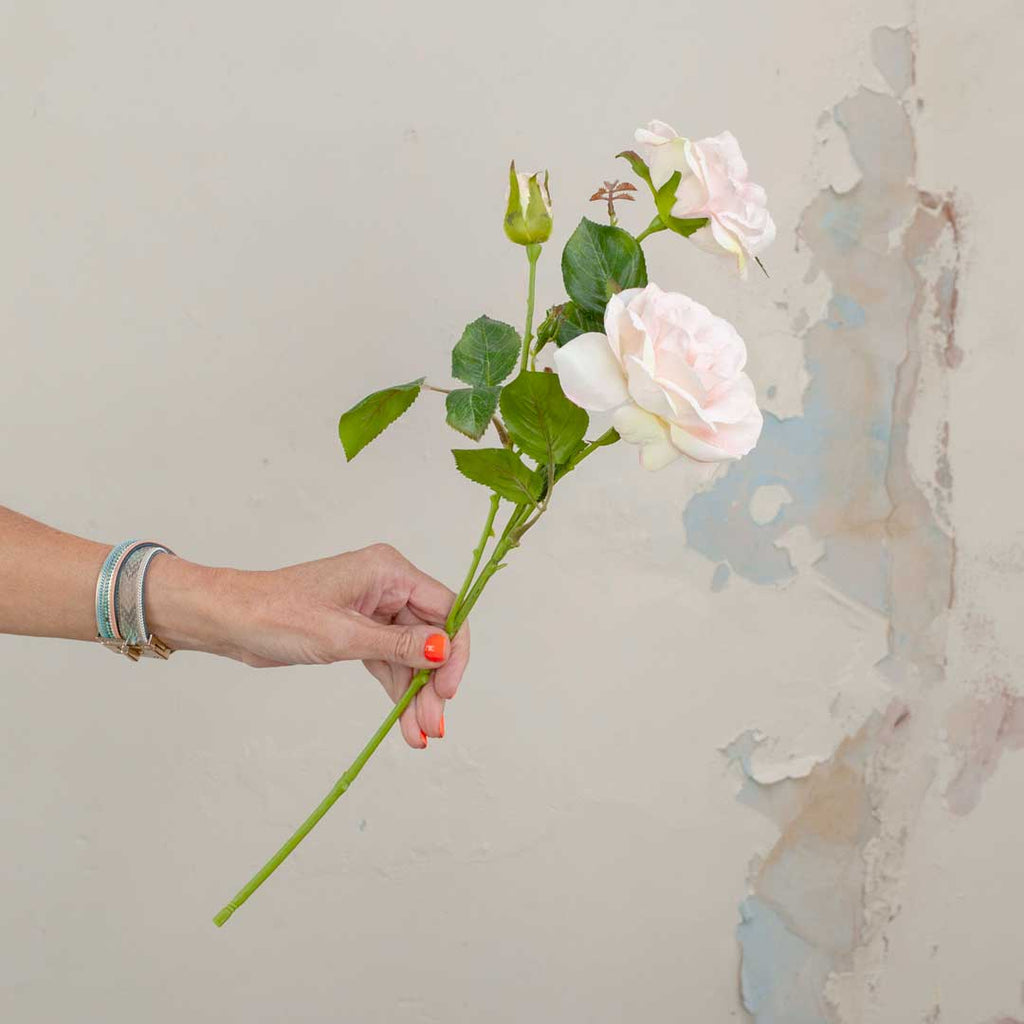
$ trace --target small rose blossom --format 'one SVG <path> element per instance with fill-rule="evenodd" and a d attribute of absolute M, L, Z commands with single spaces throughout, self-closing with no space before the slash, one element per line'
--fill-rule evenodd
<path fill-rule="evenodd" d="M 549 188 L 549 176 L 547 171 L 527 172 L 516 172 L 515 161 L 511 162 L 509 176 L 509 186 L 506 198 L 507 207 L 504 223 L 506 235 L 514 243 L 524 245 L 539 244 L 549 240 L 552 228 L 552 206 Z"/>
<path fill-rule="evenodd" d="M 689 237 L 704 251 L 729 253 L 736 258 L 738 268 L 745 277 L 747 257 L 760 255 L 776 237 L 776 227 L 767 209 L 767 196 L 762 187 L 748 180 L 748 167 L 735 137 L 728 130 L 716 136 L 695 141 L 679 136 L 671 126 L 659 121 L 653 121 L 635 132 L 635 139 L 643 148 L 655 188 L 660 188 L 678 171 L 681 175 L 672 210 L 673 216 L 682 219 L 708 218 L 709 224 Z"/>
<path fill-rule="evenodd" d="M 605 310 L 605 333 L 583 333 L 552 354 L 563 390 L 572 401 L 590 411 L 614 411 L 613 424 L 625 441 L 641 446 L 641 464 L 649 470 L 659 469 L 684 454 L 704 463 L 740 458 L 754 448 L 763 426 L 753 383 L 744 371 L 747 356 L 745 344 L 733 326 L 684 294 L 665 292 L 651 283 L 643 289 L 630 289 L 612 297 Z"/>

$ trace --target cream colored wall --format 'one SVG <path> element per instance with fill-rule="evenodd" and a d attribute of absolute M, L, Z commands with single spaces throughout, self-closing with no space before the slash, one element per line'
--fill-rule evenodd
<path fill-rule="evenodd" d="M 507 160 L 550 167 L 560 240 L 589 208 L 586 200 L 641 121 L 660 116 L 691 135 L 735 131 L 780 223 L 767 278 L 741 285 L 676 239 L 651 239 L 652 279 L 700 298 L 739 326 L 772 424 L 760 451 L 697 497 L 684 472 L 643 475 L 621 445 L 579 475 L 475 613 L 472 669 L 447 714 L 448 736 L 421 756 L 392 737 L 353 790 L 273 881 L 220 932 L 209 919 L 327 788 L 385 711 L 382 694 L 357 666 L 257 671 L 191 654 L 137 667 L 90 646 L 0 636 L 1 1016 L 16 1022 L 756 1021 L 767 1024 L 1024 1019 L 1019 933 L 1024 724 L 1018 386 L 1024 367 L 1017 309 L 1022 8 L 1016 0 L 911 5 L 887 0 L 705 5 L 574 3 L 511 10 L 483 4 L 151 3 L 0 5 L 4 189 L 0 190 L 0 315 L 3 503 L 65 529 L 108 541 L 153 534 L 193 560 L 263 569 L 386 540 L 447 581 L 460 576 L 486 500 L 449 469 L 451 436 L 428 397 L 365 457 L 345 466 L 335 432 L 338 413 L 369 388 L 425 374 L 444 382 L 450 343 L 479 312 L 519 322 L 524 266 L 499 230 Z M 542 302 L 561 297 L 556 258 L 541 263 Z"/>

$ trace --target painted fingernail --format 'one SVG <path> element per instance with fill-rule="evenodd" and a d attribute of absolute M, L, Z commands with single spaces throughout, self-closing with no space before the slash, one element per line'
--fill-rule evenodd
<path fill-rule="evenodd" d="M 447 635 L 443 633 L 436 633 L 428 637 L 425 643 L 424 650 L 424 656 L 428 661 L 435 662 L 440 662 L 445 660 L 449 643 Z"/>
<path fill-rule="evenodd" d="M 428 744 L 427 737 L 424 731 L 420 730 L 420 736 L 424 749 Z"/>
<path fill-rule="evenodd" d="M 442 714 L 440 718 L 440 728 L 439 730 L 440 738 L 443 738 L 445 734 L 445 724 L 444 715 Z"/>

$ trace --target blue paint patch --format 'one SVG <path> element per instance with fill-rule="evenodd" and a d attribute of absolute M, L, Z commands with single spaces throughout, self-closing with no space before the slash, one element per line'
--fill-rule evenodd
<path fill-rule="evenodd" d="M 839 203 L 827 211 L 821 220 L 821 225 L 838 249 L 842 252 L 849 252 L 861 244 L 862 225 L 859 209 L 856 205 Z"/>
<path fill-rule="evenodd" d="M 745 730 L 725 747 L 722 752 L 731 764 L 739 764 L 743 773 L 748 780 L 757 782 L 754 778 L 751 759 L 753 754 L 765 737 L 757 730 Z"/>
<path fill-rule="evenodd" d="M 864 326 L 867 318 L 866 312 L 862 306 L 852 298 L 846 295 L 836 294 L 831 300 L 829 306 L 829 315 L 825 322 L 833 330 L 845 328 L 854 329 Z"/>
<path fill-rule="evenodd" d="M 728 582 L 731 575 L 731 571 L 727 563 L 724 562 L 717 565 L 714 571 L 711 583 L 711 590 L 716 593 L 722 591 Z"/>
<path fill-rule="evenodd" d="M 753 1015 L 757 1024 L 828 1024 L 827 1009 L 821 1000 L 830 967 L 823 954 L 789 930 L 783 920 L 772 907 L 753 895 L 740 904 L 741 922 L 737 928 L 737 936 L 742 948 L 741 989 L 744 1007 Z"/>

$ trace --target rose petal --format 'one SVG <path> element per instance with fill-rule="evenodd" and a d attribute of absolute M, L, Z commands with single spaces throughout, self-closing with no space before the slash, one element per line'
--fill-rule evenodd
<path fill-rule="evenodd" d="M 710 462 L 737 459 L 749 453 L 757 443 L 763 424 L 762 412 L 755 406 L 743 420 L 733 424 L 721 424 L 715 432 L 690 432 L 676 425 L 670 427 L 671 442 L 684 453 L 699 461 Z"/>
<path fill-rule="evenodd" d="M 641 465 L 648 470 L 656 470 L 662 468 L 677 459 L 681 453 L 671 442 L 668 426 L 658 418 L 633 405 L 624 405 L 616 411 L 613 417 L 613 425 L 624 441 L 641 446 Z"/>
<path fill-rule="evenodd" d="M 735 379 L 724 383 L 721 387 L 721 397 L 714 396 L 704 405 L 704 412 L 711 421 L 718 425 L 729 425 L 739 423 L 746 420 L 757 406 L 756 392 L 753 382 L 746 373 L 740 373 Z"/>
<path fill-rule="evenodd" d="M 645 292 L 645 288 L 633 288 L 624 290 L 612 296 L 607 305 L 604 316 L 604 325 L 609 344 L 617 358 L 621 361 L 624 355 L 639 351 L 642 346 L 642 340 L 636 337 L 636 331 L 631 322 L 628 310 L 630 305 L 637 297 Z"/>
<path fill-rule="evenodd" d="M 625 402 L 629 398 L 621 365 L 617 360 L 607 337 L 595 331 L 578 336 L 556 351 L 553 357 L 563 390 L 569 399 L 583 408 L 593 411 L 608 411 Z"/>
<path fill-rule="evenodd" d="M 678 406 L 663 386 L 654 378 L 653 373 L 641 360 L 634 356 L 629 356 L 626 361 L 628 380 L 628 394 L 634 403 L 650 413 L 668 421 L 676 417 Z"/>

